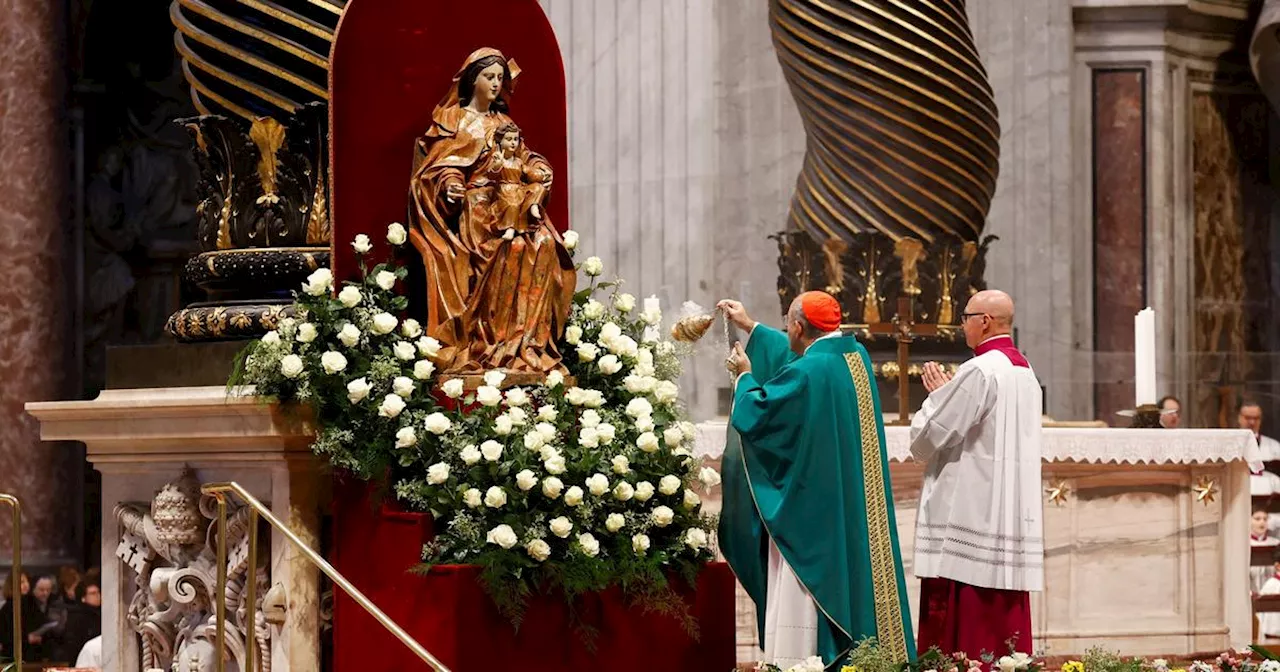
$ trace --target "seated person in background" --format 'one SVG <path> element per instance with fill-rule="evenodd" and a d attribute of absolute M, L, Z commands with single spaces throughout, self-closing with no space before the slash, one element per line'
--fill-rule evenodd
<path fill-rule="evenodd" d="M 1265 612 L 1258 614 L 1260 636 L 1273 638 L 1280 637 L 1280 612 Z M 1261 595 L 1280 595 L 1280 550 L 1277 550 L 1273 558 L 1273 574 L 1264 584 L 1260 592 Z"/>
<path fill-rule="evenodd" d="M 1263 410 L 1257 401 L 1245 401 L 1240 407 L 1238 415 L 1238 426 L 1242 429 L 1247 429 L 1253 432 L 1258 441 L 1263 461 L 1275 461 L 1280 460 L 1280 442 L 1270 437 L 1261 434 L 1261 428 L 1263 424 Z"/>
<path fill-rule="evenodd" d="M 1180 401 L 1176 397 L 1171 395 L 1167 395 L 1161 399 L 1158 405 L 1160 412 L 1160 417 L 1159 419 L 1161 427 L 1166 428 L 1175 429 L 1180 427 L 1181 417 L 1180 413 L 1181 409 Z"/>
<path fill-rule="evenodd" d="M 74 660 L 86 643 L 101 634 L 101 591 L 95 579 L 86 579 L 80 583 L 77 589 L 79 599 L 75 603 L 67 605 L 65 619 L 52 659 L 61 662 Z"/>
<path fill-rule="evenodd" d="M 1251 518 L 1250 541 L 1251 547 L 1268 546 L 1275 546 L 1280 545 L 1280 539 L 1271 535 L 1269 529 L 1270 523 L 1268 509 L 1266 505 L 1255 505 Z"/>

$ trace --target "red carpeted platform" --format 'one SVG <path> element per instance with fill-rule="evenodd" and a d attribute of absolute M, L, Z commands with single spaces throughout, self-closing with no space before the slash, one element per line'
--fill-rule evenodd
<path fill-rule="evenodd" d="M 617 589 L 586 597 L 578 607 L 578 619 L 599 632 L 592 652 L 575 631 L 564 598 L 544 595 L 534 599 L 518 632 L 497 612 L 478 581 L 478 568 L 466 566 L 441 567 L 425 577 L 410 573 L 424 541 L 431 537 L 429 517 L 374 507 L 365 484 L 337 483 L 335 487 L 332 560 L 337 569 L 454 672 L 493 672 L 501 669 L 528 672 L 583 672 L 607 669 L 611 672 L 637 672 L 653 670 L 696 672 L 731 670 L 735 665 L 734 578 L 726 564 L 711 564 L 686 598 L 700 627 L 699 640 L 691 639 L 675 619 L 630 607 Z M 396 672 L 429 669 L 353 601 L 339 593 L 334 604 L 335 672 Z"/>

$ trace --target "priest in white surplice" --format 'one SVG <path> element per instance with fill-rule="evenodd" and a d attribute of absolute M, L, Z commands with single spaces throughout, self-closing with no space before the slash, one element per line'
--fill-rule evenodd
<path fill-rule="evenodd" d="M 1033 652 L 1029 592 L 1044 590 L 1041 478 L 1042 440 L 1042 397 L 1038 379 L 1010 337 L 1015 308 L 1009 295 L 991 289 L 973 295 L 960 319 L 966 339 L 976 355 L 959 367 L 953 378 L 932 362 L 924 368 L 924 384 L 930 394 L 911 422 L 911 451 L 915 460 L 927 463 L 917 519 L 914 572 L 921 579 L 919 649 L 922 653 L 935 645 L 946 653 L 963 652 L 974 658 L 987 651 L 998 657 L 1009 653 L 1008 639 L 1016 639 L 1017 652 Z"/>

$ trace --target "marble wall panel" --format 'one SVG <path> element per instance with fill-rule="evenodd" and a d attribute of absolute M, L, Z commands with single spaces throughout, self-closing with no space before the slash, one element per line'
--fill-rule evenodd
<path fill-rule="evenodd" d="M 0 22 L 0 171 L 0 259 L 4 260 L 5 282 L 0 294 L 0 385 L 0 491 L 14 494 L 23 499 L 23 547 L 25 564 L 45 568 L 77 559 L 77 523 L 82 461 L 77 451 L 64 446 L 40 445 L 38 424 L 23 411 L 25 401 L 61 399 L 68 387 L 64 376 L 70 359 L 68 271 L 64 249 L 69 241 L 66 212 L 67 141 L 64 106 L 63 27 L 62 4 L 35 0 L 13 0 L 3 3 L 4 20 Z M 11 531 L 7 510 L 0 515 L 0 565 L 9 565 Z"/>
<path fill-rule="evenodd" d="M 1123 355 L 1133 351 L 1133 316 L 1146 305 L 1147 228 L 1147 160 L 1146 129 L 1147 88 L 1145 69 L 1096 69 L 1092 76 L 1093 118 L 1093 281 L 1095 380 L 1094 396 L 1096 417 L 1108 421 L 1116 421 L 1115 411 L 1134 408 L 1133 359 Z"/>

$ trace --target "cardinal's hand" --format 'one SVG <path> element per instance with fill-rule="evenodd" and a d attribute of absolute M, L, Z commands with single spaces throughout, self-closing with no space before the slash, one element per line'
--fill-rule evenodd
<path fill-rule="evenodd" d="M 952 375 L 945 370 L 937 362 L 929 362 L 924 365 L 922 377 L 924 386 L 927 391 L 931 393 L 940 388 L 952 379 Z"/>
<path fill-rule="evenodd" d="M 737 376 L 751 371 L 751 363 L 740 341 L 735 343 L 729 355 L 726 360 L 726 367 L 733 375 Z"/>
<path fill-rule="evenodd" d="M 717 309 L 724 313 L 726 319 L 740 329 L 749 333 L 756 323 L 748 314 L 741 302 L 727 299 L 720 301 L 717 305 Z"/>

